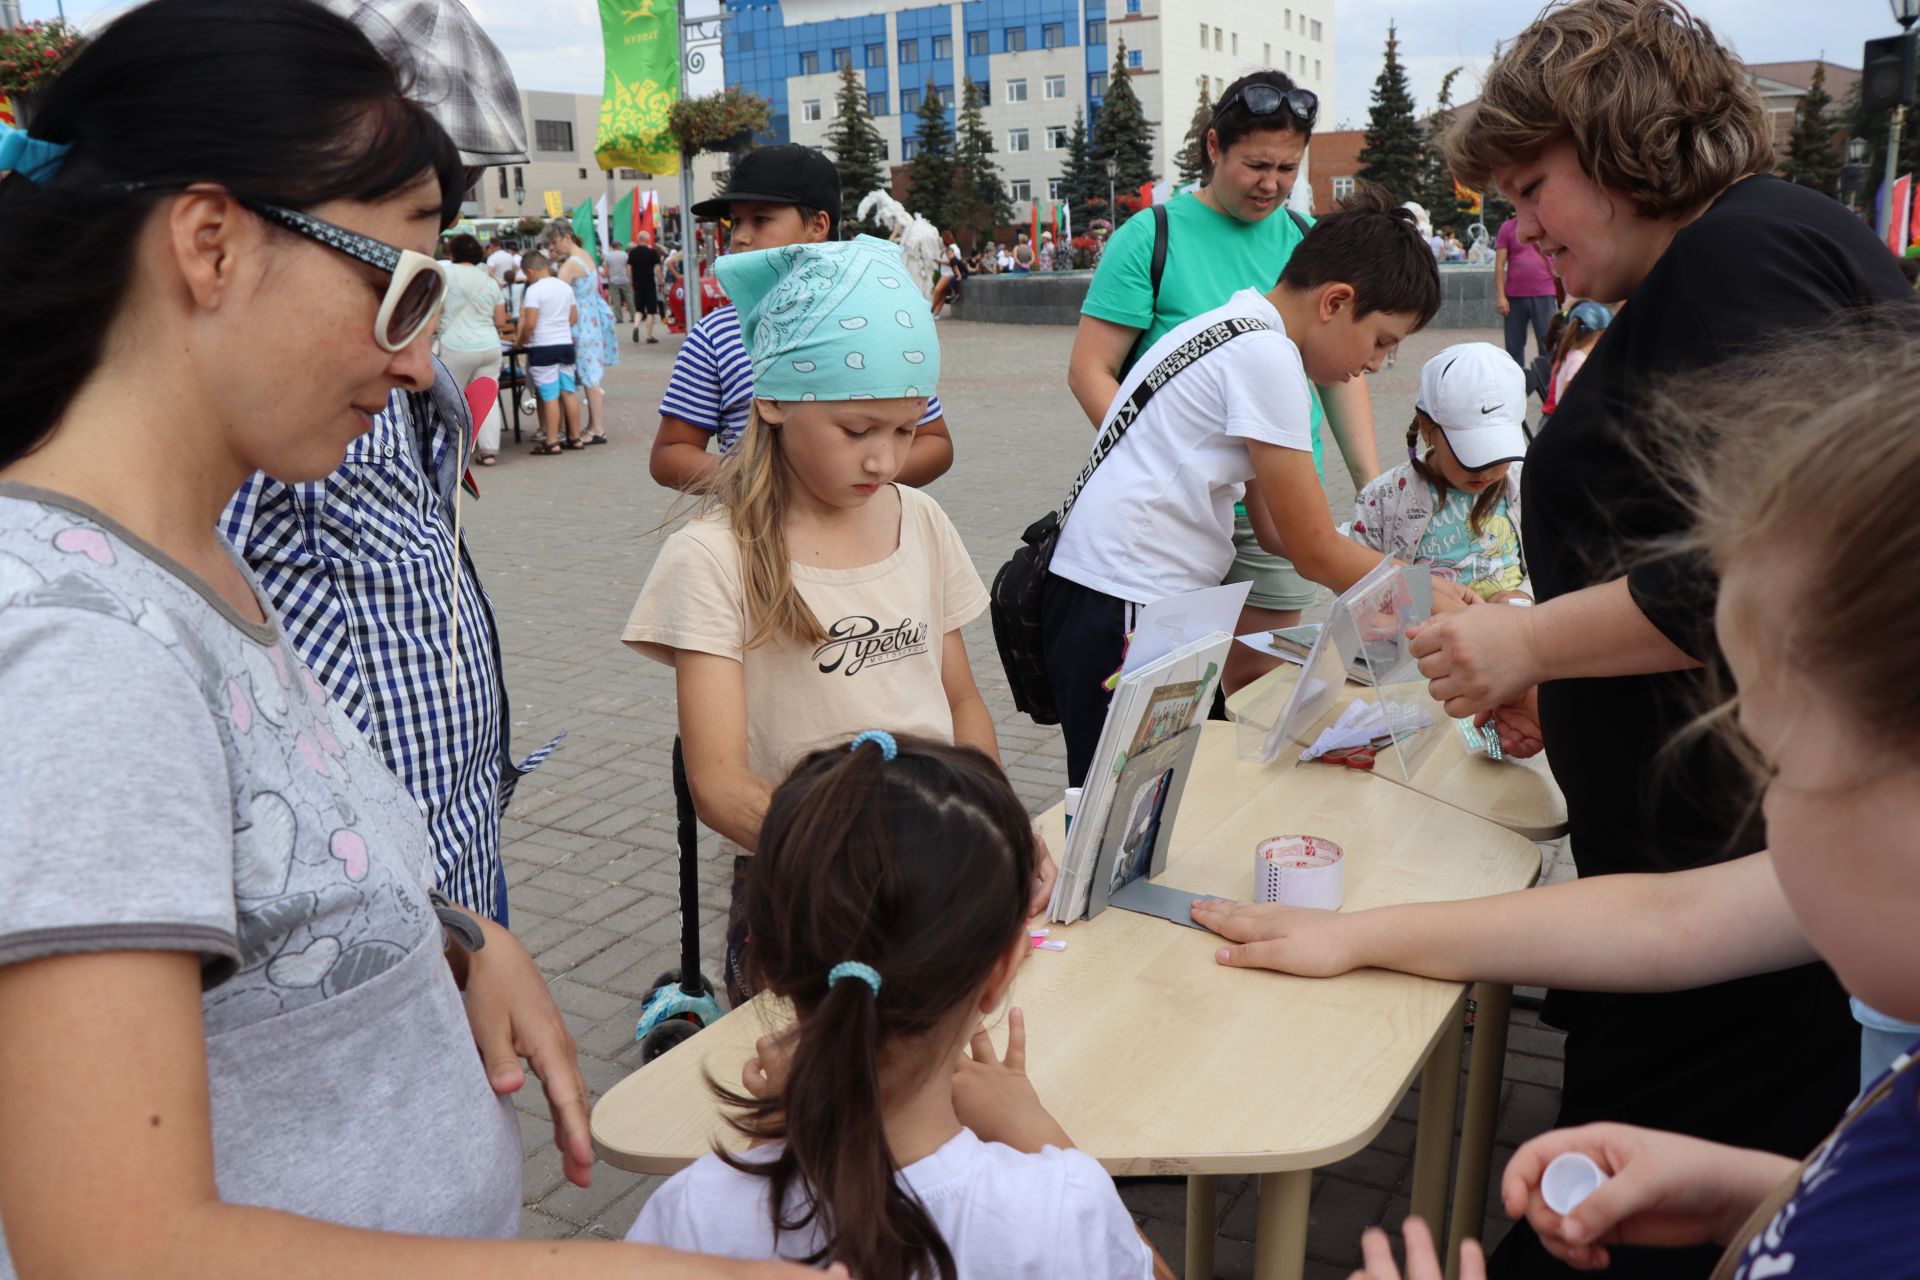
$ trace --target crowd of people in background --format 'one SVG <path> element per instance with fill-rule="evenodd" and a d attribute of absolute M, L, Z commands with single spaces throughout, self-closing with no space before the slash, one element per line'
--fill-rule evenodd
<path fill-rule="evenodd" d="M 619 639 L 673 672 L 693 806 L 732 856 L 726 986 L 790 1000 L 796 1021 L 717 1094 L 756 1147 L 702 1159 L 651 1193 L 627 1240 L 517 1241 L 522 1143 L 509 1097 L 538 1077 L 565 1176 L 585 1187 L 595 1161 L 575 1044 L 540 971 L 511 930 L 500 815 L 552 744 L 516 757 L 496 617 L 460 528 L 462 462 L 497 458 L 499 429 L 465 394 L 514 355 L 539 406 L 541 457 L 607 441 L 604 377 L 684 269 L 643 235 L 596 253 L 562 220 L 518 248 L 445 233 L 483 166 L 527 150 L 511 113 L 420 101 L 403 0 L 149 0 L 104 26 L 49 84 L 30 129 L 0 129 L 0 271 L 33 305 L 0 309 L 0 393 L 0 698 L 26 748 L 0 754 L 0 1274 L 219 1275 L 300 1262 L 317 1274 L 746 1276 L 990 1274 L 1167 1277 L 1114 1187 L 1033 1092 L 1017 1008 L 1002 1052 L 978 1031 L 1013 989 L 1056 869 L 1009 783 L 961 629 L 986 607 L 985 584 L 929 485 L 954 482 L 935 313 L 976 273 L 1065 270 L 1050 231 L 968 257 L 947 241 L 941 294 L 923 300 L 896 245 L 843 232 L 837 169 L 793 143 L 753 149 L 695 215 L 729 226 L 715 271 L 733 303 L 701 318 L 676 350 L 648 462 L 655 482 L 689 496 Z M 1241 631 L 1279 627 L 1389 557 L 1433 571 L 1435 613 L 1409 636 L 1432 697 L 1521 756 L 1544 752 L 1566 798 L 1576 882 L 1499 897 L 1336 913 L 1201 900 L 1220 964 L 1323 977 L 1362 966 L 1551 988 L 1545 1018 L 1568 1033 L 1557 1127 L 1516 1150 L 1500 1184 L 1514 1227 L 1489 1261 L 1469 1245 L 1458 1274 L 1545 1280 L 1602 1267 L 1639 1277 L 1919 1275 L 1910 1217 L 1920 1194 L 1920 742 L 1903 637 L 1920 614 L 1912 528 L 1880 519 L 1920 486 L 1920 300 L 1873 233 L 1836 201 L 1772 176 L 1772 123 L 1743 66 L 1674 0 L 1571 0 L 1508 42 L 1445 144 L 1452 173 L 1513 200 L 1494 259 L 1504 344 L 1455 344 L 1422 368 L 1402 463 L 1380 473 L 1367 378 L 1441 307 L 1440 263 L 1459 247 L 1374 190 L 1313 222 L 1286 207 L 1320 104 L 1278 70 L 1241 76 L 1213 104 L 1202 183 L 1103 243 L 1061 386 L 1100 433 L 1044 587 L 1042 645 L 1077 782 L 1140 607 L 1175 591 L 1249 582 Z M 432 69 L 514 104 L 511 74 L 461 6 L 467 64 Z M 1576 1151 L 1612 1177 L 1570 1212 L 1545 1203 L 1545 1164 Z M 1323 423 L 1356 485 L 1353 520 L 1335 524 L 1323 491 Z M 1408 1276 L 1442 1274 L 1426 1229 L 1407 1225 Z M 1366 1280 L 1401 1277 L 1377 1227 L 1364 1240 Z M 886 663 L 855 656 L 885 626 Z M 1226 684 L 1262 674 L 1237 651 Z"/>

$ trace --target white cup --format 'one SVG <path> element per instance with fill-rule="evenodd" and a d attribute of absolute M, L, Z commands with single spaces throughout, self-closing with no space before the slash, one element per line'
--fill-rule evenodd
<path fill-rule="evenodd" d="M 1576 1152 L 1568 1152 L 1555 1157 L 1544 1170 L 1541 1181 L 1541 1195 L 1550 1209 L 1562 1215 L 1569 1213 L 1608 1180 L 1608 1176 L 1589 1156 Z"/>

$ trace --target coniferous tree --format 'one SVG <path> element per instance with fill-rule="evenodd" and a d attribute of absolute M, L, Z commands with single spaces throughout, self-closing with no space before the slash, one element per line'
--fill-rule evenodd
<path fill-rule="evenodd" d="M 1206 139 L 1213 116 L 1213 105 L 1203 78 L 1199 91 L 1199 101 L 1192 119 L 1179 160 L 1178 183 L 1183 186 L 1203 180 L 1206 159 Z"/>
<path fill-rule="evenodd" d="M 1457 67 L 1445 74 L 1438 93 L 1435 109 L 1427 121 L 1426 138 L 1422 156 L 1422 185 L 1414 198 L 1428 210 L 1435 231 L 1452 230 L 1462 235 L 1469 218 L 1461 209 L 1455 190 L 1453 176 L 1445 158 L 1443 146 L 1445 136 L 1453 123 L 1452 84 L 1462 69 Z"/>
<path fill-rule="evenodd" d="M 1092 160 L 1103 182 L 1106 178 L 1105 164 L 1110 161 L 1115 165 L 1111 185 L 1116 195 L 1135 195 L 1141 186 L 1154 181 L 1152 143 L 1152 131 L 1131 81 L 1126 61 L 1126 46 L 1123 38 L 1116 42 L 1115 57 L 1103 103 L 1092 137 Z M 1116 227 L 1124 220 L 1128 211 L 1123 204 L 1109 213 Z M 1103 186 L 1099 194 L 1104 199 L 1106 192 Z"/>
<path fill-rule="evenodd" d="M 928 79 L 918 113 L 917 154 L 909 166 L 908 210 L 924 217 L 940 230 L 953 230 L 955 225 L 955 168 L 953 152 L 953 135 L 947 119 L 947 108 L 940 102 L 936 84 Z"/>
<path fill-rule="evenodd" d="M 1421 187 L 1421 154 L 1424 137 L 1415 117 L 1413 100 L 1405 71 L 1398 58 L 1397 32 L 1390 23 L 1387 40 L 1385 64 L 1374 86 L 1365 143 L 1358 156 L 1361 166 L 1357 178 L 1383 186 L 1397 202 L 1412 199 Z"/>
<path fill-rule="evenodd" d="M 1833 100 L 1824 85 L 1824 64 L 1817 61 L 1811 83 L 1798 111 L 1789 141 L 1788 153 L 1782 166 L 1782 175 L 1789 180 L 1833 196 L 1837 196 L 1841 157 L 1834 144 L 1835 124 L 1828 115 Z"/>
<path fill-rule="evenodd" d="M 966 82 L 955 144 L 954 233 L 969 249 L 977 246 L 981 239 L 991 238 L 997 228 L 1013 221 L 1014 213 L 1008 191 L 993 157 L 995 149 L 991 130 L 984 123 L 978 84 L 969 78 Z"/>
<path fill-rule="evenodd" d="M 835 160 L 840 179 L 843 234 L 850 235 L 857 231 L 880 232 L 870 221 L 856 224 L 855 213 L 861 200 L 876 189 L 890 190 L 885 154 L 885 141 L 874 124 L 868 108 L 864 87 L 849 63 L 841 69 L 841 83 L 836 96 L 838 113 L 828 132 L 828 150 Z"/>
<path fill-rule="evenodd" d="M 1085 235 L 1092 219 L 1102 215 L 1105 208 L 1107 189 L 1103 169 L 1094 161 L 1083 110 L 1076 109 L 1075 121 L 1069 136 L 1065 169 L 1061 176 L 1062 199 L 1067 203 L 1074 236 Z"/>

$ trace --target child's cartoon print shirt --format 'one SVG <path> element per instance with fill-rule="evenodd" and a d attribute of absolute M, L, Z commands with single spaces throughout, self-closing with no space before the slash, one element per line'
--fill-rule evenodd
<path fill-rule="evenodd" d="M 1437 502 L 1433 485 L 1418 474 L 1410 463 L 1402 463 L 1364 486 L 1357 496 L 1350 537 L 1403 562 L 1429 565 L 1437 575 L 1466 584 L 1484 599 L 1504 591 L 1529 591 L 1519 531 L 1521 515 L 1520 480 L 1523 463 L 1509 466 L 1505 496 L 1476 533 L 1468 520 L 1477 495 L 1451 489 Z"/>
<path fill-rule="evenodd" d="M 222 1197 L 354 1225 L 443 1235 L 506 1236 L 517 1232 L 521 1156 L 508 1103 L 493 1096 L 476 1054 L 430 901 L 431 847 L 420 808 L 293 655 L 275 623 L 251 623 L 184 568 L 79 502 L 17 485 L 0 485 L 0 705 L 6 708 L 8 746 L 0 767 L 0 965 L 78 953 L 136 950 L 191 952 L 200 958 L 216 1174 Z M 0 1278 L 13 1274 L 0 1246 Z"/>

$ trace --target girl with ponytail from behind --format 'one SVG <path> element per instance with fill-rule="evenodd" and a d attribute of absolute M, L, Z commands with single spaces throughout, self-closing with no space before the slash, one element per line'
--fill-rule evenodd
<path fill-rule="evenodd" d="M 1032 943 L 1023 927 L 1037 847 L 1030 820 L 996 764 L 976 750 L 871 731 L 809 755 L 771 797 L 746 895 L 750 975 L 759 987 L 793 1002 L 797 1023 L 761 1051 L 772 1075 L 749 1063 L 746 1094 L 713 1086 L 722 1101 L 740 1109 L 732 1124 L 755 1144 L 745 1153 L 706 1156 L 653 1193 L 628 1240 L 698 1248 L 725 1256 L 843 1264 L 853 1276 L 918 1279 L 1170 1276 L 1135 1227 L 1107 1174 L 1073 1144 L 1040 1102 L 1024 1072 L 1025 1028 L 1020 1009 L 1010 1011 L 1006 1053 L 996 1054 L 981 1021 L 1003 1001 Z"/>

